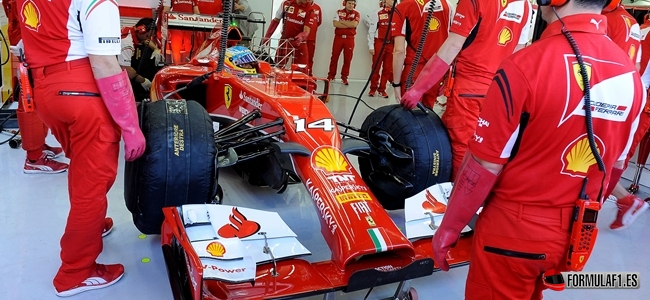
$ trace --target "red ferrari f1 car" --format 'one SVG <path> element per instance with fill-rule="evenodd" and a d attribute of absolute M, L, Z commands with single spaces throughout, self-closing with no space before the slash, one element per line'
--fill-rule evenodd
<path fill-rule="evenodd" d="M 286 299 L 340 291 L 349 292 L 397 282 L 401 283 L 396 294 L 397 299 L 416 299 L 418 294 L 408 286 L 408 280 L 429 275 L 436 270 L 430 239 L 443 215 L 450 188 L 451 152 L 446 131 L 433 111 L 407 111 L 396 105 L 379 108 L 369 115 L 359 129 L 336 121 L 325 104 L 328 98 L 328 82 L 321 83 L 322 91 L 316 92 L 320 81 L 297 71 L 297 66 L 287 69 L 272 61 L 268 49 L 248 51 L 234 44 L 241 39 L 236 30 L 227 30 L 218 25 L 190 64 L 166 67 L 157 74 L 152 86 L 151 102 L 140 104 L 141 125 L 147 139 L 147 152 L 137 162 L 127 164 L 125 195 L 136 225 L 143 233 L 162 233 L 162 246 L 175 299 Z M 231 166 L 249 183 L 283 191 L 290 183 L 303 183 L 319 216 L 322 234 L 332 253 L 330 260 L 311 263 L 298 257 L 310 253 L 277 214 L 243 207 L 221 205 L 223 196 L 218 183 L 218 170 Z M 448 261 L 452 266 L 464 265 L 469 261 L 471 235 L 466 235 L 449 254 Z M 406 230 L 402 232 L 387 213 L 385 209 L 403 209 L 405 204 Z M 359 156 L 359 172 L 354 168 L 347 155 Z"/>

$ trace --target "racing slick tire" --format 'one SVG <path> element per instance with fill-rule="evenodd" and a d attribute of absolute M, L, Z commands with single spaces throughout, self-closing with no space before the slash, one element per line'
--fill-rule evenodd
<path fill-rule="evenodd" d="M 205 109 L 196 101 L 175 100 L 140 103 L 138 108 L 142 131 L 146 140 L 146 150 L 142 157 L 133 162 L 127 162 L 125 168 L 125 183 L 124 194 L 127 207 L 132 214 L 135 226 L 144 234 L 160 234 L 164 216 L 161 208 L 192 204 L 210 203 L 217 192 L 216 185 L 216 150 L 212 121 Z"/>
<path fill-rule="evenodd" d="M 404 208 L 404 200 L 437 183 L 450 181 L 452 169 L 452 153 L 448 133 L 439 116 L 434 112 L 428 109 L 426 114 L 418 108 L 412 111 L 403 109 L 399 104 L 381 107 L 369 114 L 362 124 L 360 137 L 368 139 L 370 127 L 386 132 L 399 144 L 412 149 L 413 160 L 402 160 L 398 163 L 390 163 L 395 160 L 385 155 L 373 155 L 373 150 L 369 156 L 359 156 L 358 162 L 361 175 L 370 189 L 385 209 L 391 210 Z M 413 186 L 401 191 L 392 184 L 385 184 L 386 180 L 373 180 L 371 174 L 378 171 L 388 175 L 383 177 L 398 177 Z"/>

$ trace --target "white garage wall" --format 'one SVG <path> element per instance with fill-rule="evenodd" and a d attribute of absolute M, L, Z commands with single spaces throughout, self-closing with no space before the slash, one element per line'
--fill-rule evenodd
<path fill-rule="evenodd" d="M 334 33 L 333 21 L 336 11 L 343 8 L 341 0 L 314 0 L 322 9 L 323 21 L 318 31 L 314 64 L 314 75 L 318 77 L 327 77 L 331 55 Z M 355 46 L 349 79 L 367 79 L 371 70 L 372 58 L 368 52 L 367 39 L 368 28 L 363 24 L 363 18 L 357 29 L 357 34 L 355 38 Z M 379 8 L 379 0 L 358 0 L 358 4 L 356 10 L 361 14 L 362 18 L 375 11 Z M 343 61 L 343 56 L 341 53 L 337 74 L 337 79 L 340 79 L 340 71 Z M 280 0 L 273 0 L 275 9 L 283 2 Z"/>

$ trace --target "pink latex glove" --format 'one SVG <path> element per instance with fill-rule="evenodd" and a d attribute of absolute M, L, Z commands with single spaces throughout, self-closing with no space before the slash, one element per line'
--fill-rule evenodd
<path fill-rule="evenodd" d="M 115 123 L 122 128 L 122 134 L 125 144 L 125 161 L 132 161 L 142 156 L 146 148 L 146 142 L 139 125 L 134 96 L 130 82 L 126 70 L 118 74 L 104 78 L 97 79 L 96 82 L 104 102 Z"/>
<path fill-rule="evenodd" d="M 306 32 L 303 31 L 294 38 L 294 39 L 297 43 L 298 44 L 302 44 L 308 38 L 309 34 L 310 33 Z"/>
<path fill-rule="evenodd" d="M 432 239 L 433 253 L 434 262 L 437 263 L 439 268 L 444 271 L 449 271 L 449 265 L 446 259 L 447 254 L 450 248 L 455 246 L 463 229 L 471 220 L 483 203 L 496 182 L 498 176 L 492 173 L 477 162 L 471 153 L 467 152 L 462 163 L 455 181 L 441 225 L 436 231 Z"/>
<path fill-rule="evenodd" d="M 269 25 L 269 27 L 266 32 L 265 35 L 262 40 L 262 45 L 265 45 L 269 43 L 271 37 L 276 30 L 280 23 L 277 19 L 273 19 Z"/>
<path fill-rule="evenodd" d="M 434 55 L 427 63 L 418 76 L 415 82 L 401 98 L 401 105 L 407 109 L 413 109 L 422 98 L 424 94 L 432 88 L 448 71 L 450 66 L 436 55 Z"/>

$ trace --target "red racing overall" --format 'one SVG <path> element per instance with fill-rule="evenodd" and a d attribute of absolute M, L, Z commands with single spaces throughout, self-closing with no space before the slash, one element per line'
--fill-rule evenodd
<path fill-rule="evenodd" d="M 564 271 L 563 261 L 568 249 L 572 212 L 585 178 L 589 178 L 586 192 L 590 199 L 597 199 L 604 173 L 599 171 L 591 151 L 581 151 L 588 143 L 585 125 L 582 78 L 576 75 L 577 60 L 566 38 L 561 32 L 562 24 L 555 20 L 544 32 L 539 41 L 507 58 L 500 64 L 486 97 L 490 104 L 483 107 L 474 138 L 469 143 L 469 152 L 484 161 L 494 164 L 505 165 L 489 194 L 476 225 L 466 290 L 466 299 L 542 299 L 542 274 L 549 270 Z M 630 148 L 632 135 L 636 129 L 645 98 L 645 93 L 633 61 L 605 36 L 605 26 L 597 27 L 592 23 L 604 21 L 604 16 L 592 14 L 563 16 L 564 28 L 572 34 L 590 70 L 592 114 L 594 137 L 605 165 L 608 178 L 615 163 L 624 160 Z M 539 73 L 540 65 L 551 71 Z M 466 174 L 466 169 L 460 169 L 461 175 Z"/>
<path fill-rule="evenodd" d="M 37 113 L 29 113 L 24 111 L 23 105 L 22 101 L 18 101 L 17 117 L 22 141 L 21 146 L 27 153 L 27 159 L 34 161 L 39 159 L 43 153 L 42 151 L 45 146 L 45 141 L 48 131 L 47 127 L 39 117 Z M 14 0 L 7 0 L 3 2 L 3 7 L 8 20 L 8 32 L 10 44 L 14 46 L 18 44 L 21 39 L 21 36 L 18 9 Z"/>
<path fill-rule="evenodd" d="M 285 43 L 278 50 L 277 56 L 279 61 L 275 61 L 283 66 L 289 62 L 289 54 L 293 49 L 293 64 L 308 65 L 309 56 L 308 53 L 308 48 L 306 40 L 296 40 L 296 37 L 304 31 L 305 25 L 313 29 L 315 22 L 315 14 L 311 3 L 305 0 L 305 3 L 299 3 L 295 0 L 287 0 L 279 8 L 274 18 L 283 20 L 283 28 L 281 38 L 281 43 Z"/>
<path fill-rule="evenodd" d="M 51 3 L 46 0 L 16 0 L 25 18 L 21 22 L 21 30 L 26 51 L 26 59 L 30 67 L 34 81 L 35 110 L 60 143 L 70 161 L 68 183 L 70 210 L 65 230 L 60 242 L 62 264 L 54 279 L 54 285 L 57 291 L 64 291 L 72 288 L 87 278 L 95 269 L 97 265 L 95 261 L 103 249 L 102 236 L 107 208 L 107 193 L 113 184 L 117 174 L 118 158 L 120 142 L 120 129 L 109 113 L 99 93 L 87 55 L 118 55 L 120 51 L 119 15 L 116 2 L 109 1 L 95 2 L 88 0 L 61 0 Z"/>
<path fill-rule="evenodd" d="M 314 20 L 314 25 L 310 29 L 310 33 L 308 38 L 306 42 L 307 46 L 308 59 L 307 66 L 309 75 L 313 77 L 313 72 L 314 58 L 316 47 L 316 40 L 318 28 L 322 23 L 322 12 L 320 6 L 311 0 L 313 12 Z"/>
<path fill-rule="evenodd" d="M 404 65 L 400 75 L 401 90 L 402 95 L 407 92 L 406 85 L 407 78 L 412 66 L 425 24 L 427 16 L 426 10 L 426 6 L 415 0 L 405 0 L 396 5 L 393 21 L 395 25 L 391 27 L 392 37 L 401 36 L 405 37 L 407 44 Z M 414 83 L 422 70 L 431 57 L 437 52 L 440 47 L 448 37 L 448 33 L 452 10 L 448 1 L 444 1 L 436 0 L 434 4 L 434 12 L 431 20 L 422 54 L 418 63 L 413 77 L 411 83 Z M 425 106 L 432 108 L 437 100 L 439 90 L 436 84 L 436 88 L 431 89 L 423 95 L 422 102 Z M 425 5 L 430 5 L 428 1 Z M 394 73 L 399 70 L 393 70 Z"/>
<path fill-rule="evenodd" d="M 620 4 L 613 10 L 608 12 L 603 10 L 603 14 L 607 19 L 607 34 L 613 42 L 617 44 L 629 57 L 633 62 L 637 62 L 637 58 L 641 59 L 639 55 L 641 47 L 641 39 L 642 37 L 640 27 L 634 18 Z M 641 114 L 639 126 L 634 136 L 632 145 L 626 160 L 626 164 L 635 155 L 635 150 L 647 132 L 650 127 L 650 115 L 646 109 L 646 112 Z M 641 69 L 639 74 L 643 74 L 643 69 Z M 650 52 L 650 48 L 646 51 Z M 642 164 L 645 162 L 638 162 Z"/>
<path fill-rule="evenodd" d="M 460 0 L 451 27 L 449 31 L 468 38 L 465 44 L 455 61 L 455 79 L 451 94 L 447 100 L 446 110 L 441 119 L 449 132 L 452 148 L 452 177 L 453 179 L 463 159 L 468 143 L 472 139 L 479 115 L 483 106 L 483 101 L 499 64 L 504 58 L 512 54 L 518 44 L 525 44 L 528 40 L 528 22 L 530 14 L 530 4 L 525 0 L 510 0 L 504 1 L 498 0 L 480 1 Z"/>
<path fill-rule="evenodd" d="M 334 79 L 336 75 L 338 66 L 338 61 L 342 51 L 343 53 L 343 65 L 341 71 L 341 79 L 346 81 L 349 75 L 351 62 L 353 56 L 354 46 L 355 46 L 354 41 L 356 33 L 356 28 L 335 28 L 335 35 L 333 43 L 328 75 L 328 79 Z M 345 9 L 338 10 L 334 18 L 335 21 L 355 21 L 358 23 L 360 20 L 360 14 L 355 10 L 349 11 Z"/>
<path fill-rule="evenodd" d="M 390 35 L 386 35 L 390 30 L 392 24 L 389 23 L 391 7 L 383 7 L 372 16 L 374 18 L 369 32 L 374 32 L 373 36 L 369 38 L 369 43 L 373 43 L 368 47 L 374 51 L 372 68 L 375 72 L 371 76 L 370 92 L 372 95 L 376 91 L 382 93 L 386 93 L 386 85 L 388 81 L 392 81 L 393 75 L 392 71 L 393 53 L 393 48 L 394 42 Z"/>

